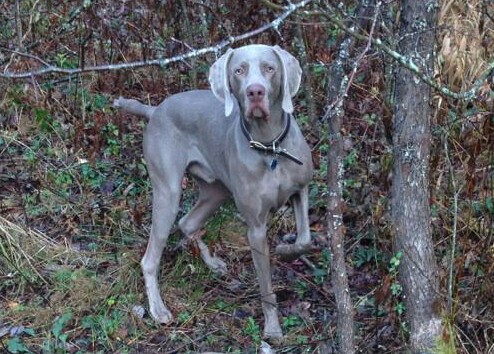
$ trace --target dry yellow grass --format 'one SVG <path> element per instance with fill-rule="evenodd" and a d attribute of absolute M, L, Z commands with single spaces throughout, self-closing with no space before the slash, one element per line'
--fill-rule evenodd
<path fill-rule="evenodd" d="M 440 29 L 438 41 L 439 66 L 438 70 L 442 83 L 456 90 L 467 90 L 486 68 L 489 62 L 493 60 L 494 44 L 494 24 L 492 20 L 486 13 L 494 14 L 494 5 L 493 1 L 477 0 L 441 0 L 438 23 Z"/>
<path fill-rule="evenodd" d="M 0 263 L 0 269 L 9 277 L 21 276 L 31 281 L 40 281 L 47 283 L 47 279 L 39 272 L 40 264 L 47 258 L 47 254 L 51 253 L 55 250 L 60 253 L 61 249 L 56 243 L 45 235 L 34 230 L 24 228 L 0 216 L 0 256 L 4 261 L 3 265 L 6 269 L 2 269 L 2 263 Z"/>

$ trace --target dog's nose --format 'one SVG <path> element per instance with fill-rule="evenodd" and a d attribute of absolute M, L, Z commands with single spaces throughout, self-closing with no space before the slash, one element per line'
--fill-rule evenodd
<path fill-rule="evenodd" d="M 262 85 L 258 84 L 252 84 L 247 87 L 247 95 L 250 101 L 253 102 L 258 102 L 262 101 L 265 95 L 265 89 Z"/>

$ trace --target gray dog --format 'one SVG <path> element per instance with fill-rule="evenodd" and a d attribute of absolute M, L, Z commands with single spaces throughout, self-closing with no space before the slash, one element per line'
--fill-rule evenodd
<path fill-rule="evenodd" d="M 153 188 L 152 227 L 146 252 L 141 262 L 151 315 L 159 323 L 169 323 L 173 317 L 161 298 L 157 278 L 160 259 L 169 234 L 178 212 L 183 174 L 187 171 L 196 179 L 199 187 L 199 199 L 190 212 L 179 221 L 179 227 L 187 238 L 196 238 L 204 261 L 213 271 L 226 273 L 226 264 L 220 259 L 211 255 L 207 247 L 198 235 L 207 218 L 213 214 L 225 200 L 232 196 L 248 227 L 247 235 L 260 287 L 263 314 L 265 319 L 264 336 L 274 338 L 283 337 L 278 317 L 276 298 L 272 288 L 268 242 L 266 233 L 268 215 L 282 206 L 290 199 L 294 209 L 297 228 L 296 244 L 279 245 L 276 251 L 281 254 L 296 256 L 311 248 L 308 215 L 308 185 L 313 173 L 311 151 L 293 116 L 292 98 L 298 90 L 301 78 L 300 64 L 293 56 L 278 46 L 249 45 L 235 49 L 230 49 L 214 63 L 210 70 L 209 79 L 212 90 L 196 90 L 173 95 L 155 107 L 142 104 L 136 101 L 122 98 L 115 100 L 114 105 L 130 113 L 146 117 L 149 121 L 144 137 L 144 154 Z"/>

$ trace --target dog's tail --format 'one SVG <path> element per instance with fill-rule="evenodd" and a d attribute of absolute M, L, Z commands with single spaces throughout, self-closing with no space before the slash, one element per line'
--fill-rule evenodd
<path fill-rule="evenodd" d="M 156 107 L 148 105 L 143 104 L 133 99 L 126 99 L 122 97 L 118 97 L 120 98 L 114 100 L 113 107 L 122 109 L 123 111 L 143 117 L 150 119 L 154 112 Z"/>

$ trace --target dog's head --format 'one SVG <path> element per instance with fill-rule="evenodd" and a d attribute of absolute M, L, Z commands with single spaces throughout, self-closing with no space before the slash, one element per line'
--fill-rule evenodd
<path fill-rule="evenodd" d="M 209 81 L 213 92 L 216 97 L 225 103 L 225 115 L 229 116 L 233 109 L 233 99 L 237 100 L 244 115 L 249 119 L 258 118 L 269 119 L 272 105 L 281 103 L 282 109 L 288 113 L 293 113 L 293 106 L 291 98 L 296 94 L 299 88 L 301 79 L 301 70 L 298 60 L 286 51 L 277 46 L 257 45 L 249 45 L 240 48 L 230 49 L 213 64 L 209 73 Z"/>

